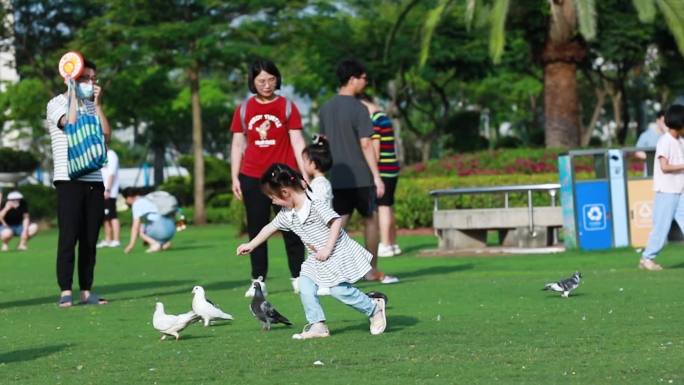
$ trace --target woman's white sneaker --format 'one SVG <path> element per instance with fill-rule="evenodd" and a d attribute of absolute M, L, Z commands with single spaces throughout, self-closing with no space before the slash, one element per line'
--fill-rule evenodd
<path fill-rule="evenodd" d="M 265 282 L 263 281 L 263 277 L 259 276 L 257 279 L 253 279 L 248 290 L 245 293 L 245 297 L 254 297 L 255 293 L 254 284 L 254 282 L 259 282 L 264 296 L 267 296 L 267 291 Z"/>

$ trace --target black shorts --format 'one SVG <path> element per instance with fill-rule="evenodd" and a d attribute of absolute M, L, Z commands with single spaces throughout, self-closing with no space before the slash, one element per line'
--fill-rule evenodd
<path fill-rule="evenodd" d="M 385 187 L 384 195 L 378 199 L 377 204 L 380 206 L 393 206 L 397 183 L 398 181 L 398 177 L 381 177 Z"/>
<path fill-rule="evenodd" d="M 339 215 L 351 215 L 355 208 L 362 217 L 367 218 L 372 216 L 377 207 L 376 189 L 373 185 L 369 187 L 363 187 L 344 189 L 333 189 L 333 208 Z"/>
<path fill-rule="evenodd" d="M 116 205 L 116 198 L 108 198 L 110 199 L 105 199 L 104 204 L 104 220 L 109 220 L 116 219 L 118 218 L 117 214 Z"/>

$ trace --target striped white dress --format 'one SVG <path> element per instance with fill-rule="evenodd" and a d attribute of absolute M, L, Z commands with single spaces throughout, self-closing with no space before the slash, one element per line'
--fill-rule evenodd
<path fill-rule="evenodd" d="M 373 256 L 365 248 L 348 236 L 345 231 L 341 230 L 337 241 L 329 258 L 325 261 L 319 261 L 314 258 L 315 253 L 309 245 L 314 246 L 316 250 L 324 248 L 328 241 L 330 230 L 328 226 L 331 220 L 340 217 L 324 200 L 307 200 L 302 208 L 298 210 L 282 208 L 270 224 L 278 229 L 292 231 L 299 236 L 307 248 L 308 252 L 307 259 L 303 262 L 300 275 L 308 277 L 321 287 L 332 287 L 344 282 L 353 283 L 364 277 L 371 269 L 370 262 Z"/>
<path fill-rule="evenodd" d="M 47 125 L 50 134 L 54 168 L 53 177 L 53 182 L 60 181 L 67 181 L 71 180 L 68 174 L 68 144 L 66 135 L 63 130 L 58 127 L 57 123 L 61 117 L 67 114 L 68 99 L 63 93 L 51 99 L 47 106 Z M 102 174 L 99 169 L 93 172 L 82 176 L 76 180 L 90 182 L 102 182 Z M 94 103 L 88 100 L 83 100 L 83 105 L 79 106 L 81 113 L 87 113 L 91 115 L 97 115 L 97 111 Z"/>

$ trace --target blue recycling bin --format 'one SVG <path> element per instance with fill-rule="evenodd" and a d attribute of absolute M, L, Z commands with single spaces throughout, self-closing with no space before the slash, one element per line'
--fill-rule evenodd
<path fill-rule="evenodd" d="M 563 229 L 564 243 L 567 249 L 599 250 L 615 247 L 629 246 L 629 224 L 627 212 L 627 194 L 624 162 L 621 150 L 575 150 L 559 156 L 559 174 L 561 187 L 560 191 L 563 217 Z M 575 169 L 576 158 L 581 156 L 585 157 L 590 156 L 593 160 L 593 178 L 584 180 L 576 180 Z"/>

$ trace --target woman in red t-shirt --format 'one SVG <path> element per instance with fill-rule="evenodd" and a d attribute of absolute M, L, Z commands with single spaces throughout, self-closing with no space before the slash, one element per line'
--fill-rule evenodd
<path fill-rule="evenodd" d="M 275 64 L 269 60 L 257 60 L 251 66 L 249 71 L 248 88 L 254 95 L 237 107 L 234 113 L 231 125 L 232 138 L 231 149 L 231 165 L 232 191 L 237 199 L 243 200 L 246 209 L 248 234 L 251 239 L 257 235 L 262 228 L 270 222 L 271 210 L 277 210 L 268 197 L 261 192 L 259 180 L 263 173 L 274 163 L 284 163 L 297 170 L 302 170 L 301 154 L 305 146 L 300 114 L 295 104 L 274 92 L 281 87 L 281 75 Z M 287 253 L 293 289 L 298 292 L 298 277 L 304 257 L 304 247 L 300 239 L 292 232 L 284 232 L 283 236 Z M 268 268 L 268 255 L 267 244 L 265 243 L 251 252 L 252 281 L 262 281 L 261 287 L 264 292 Z M 249 298 L 254 295 L 253 284 L 244 295 Z"/>

